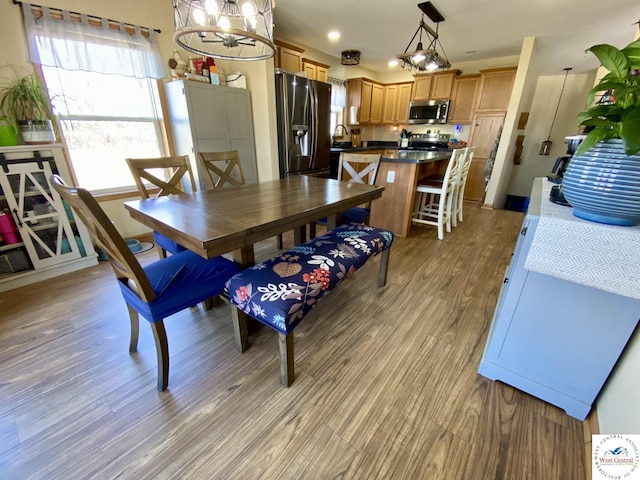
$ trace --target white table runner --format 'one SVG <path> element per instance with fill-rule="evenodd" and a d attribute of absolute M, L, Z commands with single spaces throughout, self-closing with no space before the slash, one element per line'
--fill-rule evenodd
<path fill-rule="evenodd" d="M 540 209 L 540 219 L 525 264 L 526 269 L 636 299 L 640 299 L 640 226 L 630 227 L 612 226 L 583 220 L 573 216 L 571 208 L 554 204 L 548 200 L 550 190 L 553 184 L 544 179 Z"/>

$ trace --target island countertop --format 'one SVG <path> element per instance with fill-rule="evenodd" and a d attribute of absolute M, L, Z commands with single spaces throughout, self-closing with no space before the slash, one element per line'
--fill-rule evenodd
<path fill-rule="evenodd" d="M 426 151 L 420 150 L 406 151 L 398 150 L 400 151 L 389 152 L 382 155 L 381 162 L 406 163 L 417 163 L 415 164 L 429 163 L 447 159 L 451 156 L 451 151 Z"/>

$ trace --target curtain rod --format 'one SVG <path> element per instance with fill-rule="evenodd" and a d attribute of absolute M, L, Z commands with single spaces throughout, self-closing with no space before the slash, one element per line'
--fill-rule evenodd
<path fill-rule="evenodd" d="M 140 27 L 149 31 L 153 30 L 157 33 L 161 33 L 161 29 L 151 29 L 147 27 Z M 22 6 L 23 2 L 18 0 L 12 0 L 12 4 Z M 86 15 L 90 18 L 96 20 L 101 20 L 101 17 L 90 15 Z M 41 5 L 31 4 L 32 8 L 40 9 L 41 12 L 42 7 Z M 118 24 L 123 23 L 116 20 L 106 19 L 111 23 L 116 23 Z M 124 23 L 125 26 L 133 27 L 137 26 L 132 24 Z M 62 12 L 62 9 L 56 8 L 50 8 L 53 10 L 60 12 Z M 75 12 L 70 12 L 71 14 L 76 15 L 82 15 L 81 13 Z"/>

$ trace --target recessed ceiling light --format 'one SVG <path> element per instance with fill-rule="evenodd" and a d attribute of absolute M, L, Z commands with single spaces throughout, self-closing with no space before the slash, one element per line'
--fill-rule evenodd
<path fill-rule="evenodd" d="M 392 60 L 388 62 L 389 67 L 394 67 L 398 66 L 398 61 L 396 60 Z"/>
<path fill-rule="evenodd" d="M 336 31 L 332 31 L 328 33 L 328 38 L 331 40 L 336 40 L 340 38 L 340 33 Z"/>

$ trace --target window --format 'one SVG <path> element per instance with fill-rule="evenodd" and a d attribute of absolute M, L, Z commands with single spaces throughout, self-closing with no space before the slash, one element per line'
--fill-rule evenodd
<path fill-rule="evenodd" d="M 140 79 L 118 75 L 108 75 L 91 72 L 64 70 L 60 68 L 43 66 L 42 71 L 52 99 L 52 103 L 68 148 L 71 163 L 79 185 L 92 191 L 108 192 L 134 186 L 133 179 L 125 161 L 126 157 L 156 157 L 165 155 L 159 97 L 155 79 Z"/>
<path fill-rule="evenodd" d="M 336 126 L 340 124 L 344 124 L 343 118 L 344 116 L 344 108 L 346 104 L 346 83 L 345 81 L 329 77 L 329 82 L 332 87 L 331 101 L 330 118 L 330 133 L 335 132 Z"/>
<path fill-rule="evenodd" d="M 134 182 L 125 161 L 125 157 L 151 157 L 164 155 L 162 122 L 156 82 L 165 76 L 154 30 L 97 17 L 22 3 L 30 61 L 41 66 L 63 137 L 66 141 L 72 167 L 80 186 L 95 191 L 111 191 L 133 186 Z"/>

